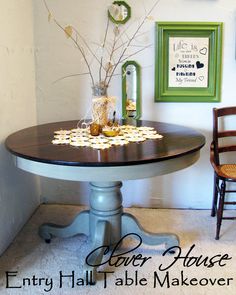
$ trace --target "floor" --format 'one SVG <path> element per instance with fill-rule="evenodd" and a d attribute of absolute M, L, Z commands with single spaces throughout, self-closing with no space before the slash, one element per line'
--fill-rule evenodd
<path fill-rule="evenodd" d="M 162 247 L 151 247 L 142 244 L 138 246 L 138 242 L 128 237 L 124 240 L 118 256 L 109 260 L 110 252 L 107 257 L 104 265 L 100 266 L 99 280 L 96 285 L 86 285 L 90 280 L 89 275 L 86 281 L 83 275 L 83 266 L 85 258 L 91 250 L 89 241 L 85 236 L 81 235 L 65 239 L 54 238 L 50 244 L 46 244 L 37 234 L 38 226 L 44 222 L 51 222 L 61 224 L 68 224 L 77 213 L 81 211 L 84 207 L 64 205 L 41 205 L 0 259 L 0 294 L 18 295 L 25 294 L 31 295 L 46 294 L 54 295 L 81 294 L 137 295 L 141 294 L 176 295 L 236 295 L 236 223 L 232 221 L 224 221 L 222 226 L 221 237 L 219 241 L 214 240 L 215 230 L 215 218 L 210 217 L 210 210 L 183 210 L 130 208 L 124 210 L 135 215 L 146 230 L 154 232 L 174 232 L 180 237 L 180 246 L 174 255 L 168 253 L 164 255 Z"/>

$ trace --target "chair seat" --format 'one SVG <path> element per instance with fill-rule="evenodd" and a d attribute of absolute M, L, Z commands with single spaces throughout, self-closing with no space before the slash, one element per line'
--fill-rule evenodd
<path fill-rule="evenodd" d="M 218 166 L 219 170 L 224 177 L 234 180 L 236 180 L 236 164 L 223 164 Z"/>

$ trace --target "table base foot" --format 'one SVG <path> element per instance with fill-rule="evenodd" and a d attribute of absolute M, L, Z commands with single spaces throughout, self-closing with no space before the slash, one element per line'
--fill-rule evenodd
<path fill-rule="evenodd" d="M 144 230 L 144 229 L 140 224 L 136 218 L 132 215 L 128 213 L 123 213 L 121 219 L 122 217 L 122 236 L 124 236 L 131 233 L 134 233 L 140 237 L 141 237 L 143 243 L 149 245 L 160 245 L 164 244 L 166 249 L 179 245 L 179 239 L 177 235 L 168 233 L 152 233 L 148 231 Z"/>
<path fill-rule="evenodd" d="M 106 220 L 97 220 L 93 233 L 94 233 L 92 250 L 87 257 L 83 268 L 84 270 L 84 278 L 89 277 L 88 281 L 90 285 L 95 285 L 97 278 L 97 269 L 107 251 L 112 249 L 111 241 L 112 231 L 112 226 L 110 222 Z M 137 236 L 141 238 L 143 243 L 149 245 L 156 245 L 156 246 L 164 244 L 166 249 L 179 245 L 178 235 L 166 233 L 152 233 L 145 230 L 134 216 L 128 213 L 123 213 L 120 215 L 121 219 L 121 238 L 129 234 L 134 233 L 133 237 Z M 50 223 L 47 223 L 40 226 L 39 231 L 39 235 L 46 241 L 50 241 L 53 236 L 64 238 L 73 236 L 77 234 L 84 234 L 90 237 L 90 224 L 91 212 L 87 210 L 78 214 L 75 218 L 72 223 L 66 226 L 62 226 Z"/>
<path fill-rule="evenodd" d="M 46 242 L 50 242 L 52 236 L 60 237 L 62 238 L 71 237 L 77 234 L 84 234 L 88 236 L 89 234 L 89 212 L 90 211 L 86 210 L 77 215 L 74 219 L 71 224 L 64 226 L 59 225 L 51 223 L 47 223 L 43 224 L 39 227 L 39 233 L 40 237 L 44 239 Z"/>
<path fill-rule="evenodd" d="M 110 225 L 107 221 L 101 220 L 97 222 L 95 232 L 96 232 L 95 237 L 92 248 L 92 252 L 87 256 L 83 269 L 84 269 L 84 276 L 86 276 L 89 272 L 90 274 L 90 279 L 89 284 L 93 286 L 96 282 L 97 278 L 97 267 L 101 264 L 103 256 L 106 254 L 107 249 L 109 249 L 109 241 L 111 234 Z"/>

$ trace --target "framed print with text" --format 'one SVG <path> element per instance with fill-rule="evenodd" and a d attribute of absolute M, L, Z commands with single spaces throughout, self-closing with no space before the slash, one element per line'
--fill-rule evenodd
<path fill-rule="evenodd" d="M 155 71 L 155 101 L 174 102 L 219 102 L 221 94 L 221 73 L 222 51 L 222 23 L 208 22 L 156 22 L 156 48 Z"/>

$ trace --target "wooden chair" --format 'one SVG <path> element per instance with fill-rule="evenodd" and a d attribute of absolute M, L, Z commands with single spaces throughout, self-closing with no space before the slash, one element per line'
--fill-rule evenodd
<path fill-rule="evenodd" d="M 218 240 L 219 239 L 220 231 L 222 220 L 226 219 L 231 220 L 236 219 L 236 217 L 227 217 L 223 216 L 224 205 L 236 205 L 236 201 L 226 201 L 225 193 L 231 193 L 236 192 L 236 190 L 232 190 L 228 189 L 229 183 L 236 182 L 236 158 L 234 163 L 228 163 L 225 158 L 222 164 L 222 153 L 236 151 L 236 141 L 232 142 L 233 137 L 236 137 L 236 124 L 235 127 L 235 131 L 231 128 L 227 129 L 224 123 L 225 123 L 226 116 L 236 115 L 236 106 L 233 107 L 215 108 L 213 110 L 213 140 L 211 144 L 210 151 L 210 160 L 212 165 L 214 169 L 214 179 L 213 202 L 212 207 L 211 216 L 215 216 L 217 213 L 217 218 L 216 235 L 215 239 Z M 231 140 L 231 143 L 221 143 L 225 140 L 226 141 Z M 224 156 L 228 154 L 224 154 Z"/>

